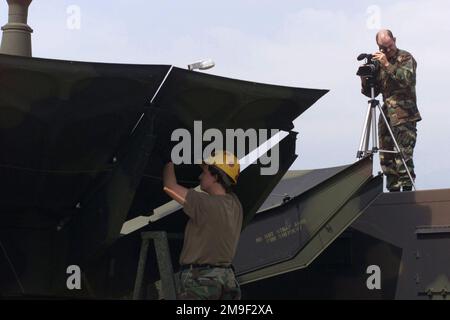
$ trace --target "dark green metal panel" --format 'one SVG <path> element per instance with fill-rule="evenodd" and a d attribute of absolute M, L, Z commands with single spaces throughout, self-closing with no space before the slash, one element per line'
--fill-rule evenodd
<path fill-rule="evenodd" d="M 0 55 L 0 150 L 0 174 L 2 178 L 0 184 L 0 209 L 8 206 L 15 209 L 33 207 L 48 210 L 48 214 L 63 216 L 67 208 L 74 208 L 84 194 L 102 175 L 107 174 L 118 164 L 113 160 L 119 150 L 129 144 L 130 133 L 145 109 L 145 105 L 153 95 L 170 66 L 152 66 L 77 62 Z"/>
<path fill-rule="evenodd" d="M 187 128 L 192 129 L 194 120 L 202 120 L 204 129 L 213 128 L 223 129 L 228 128 L 258 129 L 263 128 L 275 128 L 286 131 L 291 131 L 294 127 L 292 122 L 325 94 L 329 90 L 306 89 L 271 85 L 233 79 L 175 68 L 173 69 L 160 93 L 156 99 L 155 104 L 164 108 L 172 110 Z"/>
<path fill-rule="evenodd" d="M 191 130 L 195 121 L 203 121 L 203 130 L 213 127 L 220 129 L 293 129 L 292 121 L 328 91 L 266 85 L 215 76 L 174 68 L 153 104 L 149 103 L 171 66 L 160 65 L 130 65 L 65 61 L 0 55 L 0 150 L 0 193 L 0 229 L 6 234 L 28 227 L 39 228 L 42 221 L 46 221 L 45 234 L 52 237 L 36 237 L 34 233 L 24 233 L 26 238 L 20 241 L 20 252 L 10 245 L 18 239 L 9 237 L 7 251 L 14 251 L 20 257 L 13 262 L 23 269 L 26 260 L 27 268 L 20 276 L 42 274 L 42 282 L 51 283 L 55 269 L 50 262 L 63 252 L 68 256 L 57 260 L 60 272 L 68 262 L 77 264 L 86 254 L 108 245 L 118 237 L 122 224 L 127 218 L 147 213 L 168 199 L 162 191 L 161 175 L 162 169 L 161 156 L 153 149 L 154 144 L 163 145 L 168 142 L 168 129 L 184 127 Z M 258 208 L 295 159 L 295 133 L 291 133 L 281 144 L 280 172 L 273 176 L 260 176 L 259 165 L 250 167 L 247 174 L 242 175 L 238 192 L 246 212 L 246 223 L 252 218 Z M 178 166 L 177 173 L 181 181 L 196 179 L 197 165 Z M 50 249 L 45 251 L 27 252 L 27 243 L 35 243 Z M 28 287 L 35 279 L 31 276 L 24 286 Z M 36 290 L 44 287 L 36 281 Z M 37 263 L 36 256 L 47 263 Z"/>
<path fill-rule="evenodd" d="M 413 192 L 389 193 L 382 194 L 364 213 L 361 217 L 351 225 L 355 229 L 381 241 L 393 244 L 402 250 L 400 265 L 396 279 L 397 285 L 395 299 L 450 299 L 450 190 L 450 189 L 441 189 L 439 190 L 425 190 Z M 380 264 L 389 258 L 381 257 L 376 264 Z"/>
<path fill-rule="evenodd" d="M 334 167 L 309 170 L 289 170 L 280 182 L 259 209 L 257 214 L 263 214 L 264 211 L 273 207 L 277 207 L 315 187 L 342 171 L 351 165 L 349 165 Z"/>
<path fill-rule="evenodd" d="M 77 232 L 84 235 L 83 238 L 85 255 L 91 255 L 101 248 L 104 248 L 110 245 L 116 240 L 125 221 L 144 172 L 146 166 L 154 148 L 156 137 L 152 123 L 154 116 L 147 112 L 132 136 L 122 159 L 119 160 L 118 164 L 111 173 L 98 183 L 99 187 L 95 189 L 80 202 L 82 213 L 75 218 L 75 224 L 81 219 L 80 223 L 81 229 Z"/>
<path fill-rule="evenodd" d="M 266 299 L 285 300 L 349 300 L 394 299 L 397 285 L 397 277 L 402 255 L 402 249 L 391 244 L 356 231 L 350 227 L 328 246 L 308 267 L 296 270 L 254 282 L 248 283 L 242 286 L 243 300 L 262 300 Z M 372 265 L 378 265 L 382 271 L 381 278 L 381 290 L 368 290 L 367 283 L 368 277 L 367 268 Z M 357 220 L 365 217 L 363 213 Z"/>
<path fill-rule="evenodd" d="M 358 192 L 364 191 L 363 186 L 370 180 L 372 171 L 372 159 L 367 158 L 358 162 L 321 184 L 284 205 L 257 216 L 255 220 L 242 234 L 235 263 L 241 282 L 245 283 L 305 267 L 354 221 L 378 194 L 382 192 L 382 182 L 378 178 L 376 186 L 370 185 L 375 190 L 369 198 L 355 197 Z"/>
<path fill-rule="evenodd" d="M 280 142 L 279 149 L 279 153 L 280 157 L 279 162 L 279 169 L 276 175 L 261 175 L 260 171 L 262 166 L 259 164 L 249 166 L 240 177 L 235 191 L 243 206 L 244 214 L 243 229 L 247 226 L 253 218 L 259 208 L 270 193 L 282 178 L 297 157 L 295 153 L 295 145 L 297 133 L 291 131 L 288 136 Z"/>

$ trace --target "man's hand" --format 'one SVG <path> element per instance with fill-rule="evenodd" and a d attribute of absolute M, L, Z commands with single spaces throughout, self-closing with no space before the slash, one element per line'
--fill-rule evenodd
<path fill-rule="evenodd" d="M 373 55 L 373 59 L 377 61 L 379 61 L 382 66 L 387 67 L 389 66 L 389 62 L 386 56 L 383 52 L 377 51 L 379 52 L 374 53 Z"/>

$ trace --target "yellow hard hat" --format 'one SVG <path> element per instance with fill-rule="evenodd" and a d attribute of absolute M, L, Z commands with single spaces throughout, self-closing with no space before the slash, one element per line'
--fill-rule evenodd
<path fill-rule="evenodd" d="M 240 171 L 240 166 L 238 158 L 232 153 L 227 151 L 220 150 L 215 152 L 214 154 L 204 161 L 205 164 L 213 166 L 221 170 L 232 180 L 233 184 L 236 184 Z"/>

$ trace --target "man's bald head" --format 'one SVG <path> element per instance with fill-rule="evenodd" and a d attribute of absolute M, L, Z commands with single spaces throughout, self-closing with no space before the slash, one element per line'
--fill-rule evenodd
<path fill-rule="evenodd" d="M 376 36 L 376 40 L 377 44 L 379 47 L 380 51 L 384 53 L 388 59 L 392 58 L 396 53 L 398 50 L 396 46 L 396 39 L 393 35 L 391 31 L 386 29 L 383 29 L 378 32 Z"/>
<path fill-rule="evenodd" d="M 376 42 L 379 43 L 381 42 L 379 41 L 384 41 L 390 39 L 394 40 L 394 38 L 393 34 L 390 30 L 386 29 L 383 29 L 378 32 L 376 36 Z"/>

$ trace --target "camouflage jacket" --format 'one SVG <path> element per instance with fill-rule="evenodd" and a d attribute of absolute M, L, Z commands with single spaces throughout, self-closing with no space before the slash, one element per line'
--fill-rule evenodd
<path fill-rule="evenodd" d="M 383 109 L 393 127 L 407 122 L 418 121 L 422 119 L 416 104 L 416 92 L 415 88 L 416 82 L 416 70 L 417 64 L 414 58 L 409 52 L 399 49 L 394 57 L 389 60 L 390 65 L 387 67 L 381 66 L 376 80 L 375 95 L 382 93 L 384 102 Z M 370 97 L 370 92 L 363 82 L 363 93 Z"/>

